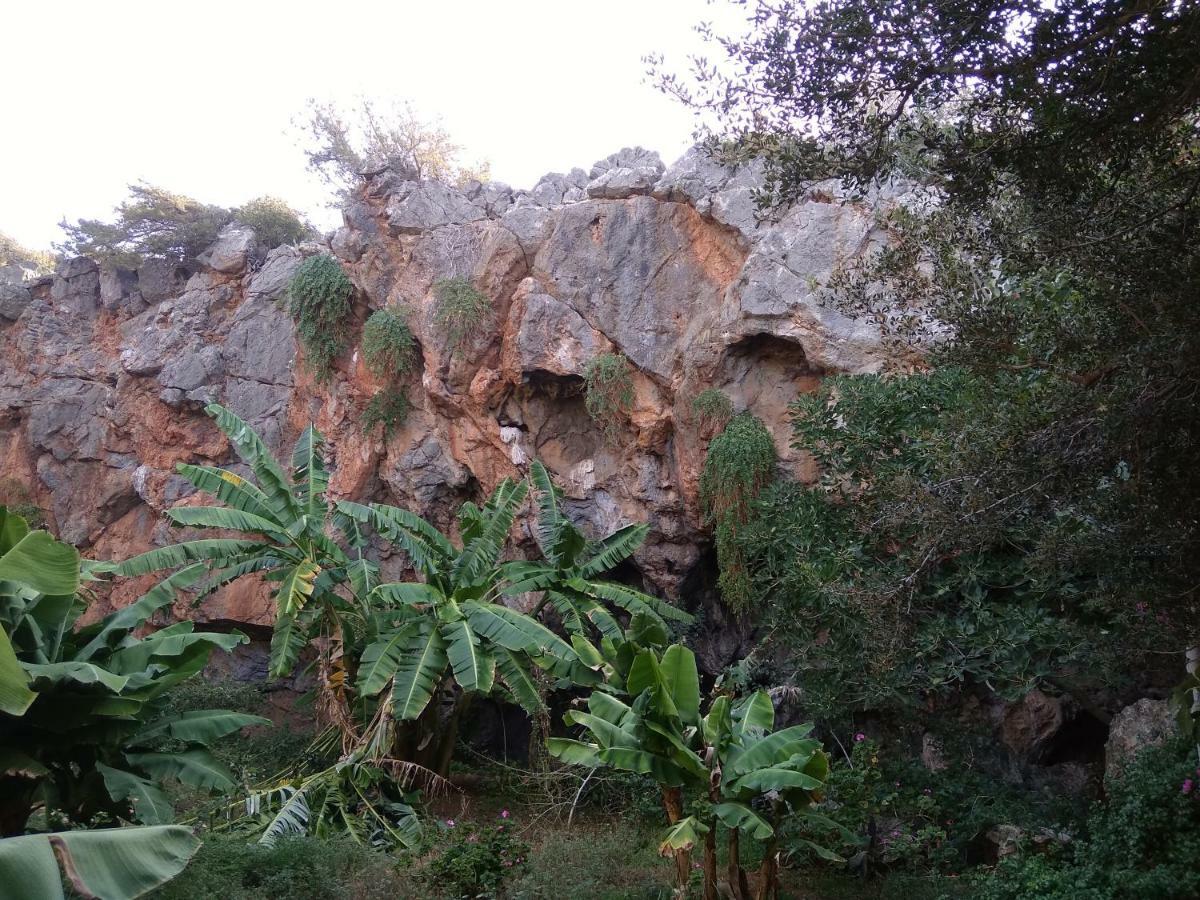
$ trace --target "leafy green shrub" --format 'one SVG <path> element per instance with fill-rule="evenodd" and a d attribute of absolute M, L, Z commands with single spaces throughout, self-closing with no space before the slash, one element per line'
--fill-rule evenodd
<path fill-rule="evenodd" d="M 0 481 L 0 506 L 4 506 L 13 514 L 25 520 L 29 527 L 36 529 L 44 528 L 46 523 L 45 511 L 35 503 L 32 491 L 27 485 L 11 477 L 2 477 Z"/>
<path fill-rule="evenodd" d="M 416 344 L 411 330 L 403 319 L 390 309 L 380 309 L 371 314 L 364 326 L 362 338 L 362 350 L 365 364 L 372 373 L 381 378 L 390 378 L 403 375 L 412 369 L 415 358 Z"/>
<path fill-rule="evenodd" d="M 130 198 L 118 205 L 114 222 L 82 219 L 72 226 L 65 221 L 59 223 L 68 237 L 55 250 L 68 257 L 83 256 L 122 267 L 135 268 L 146 258 L 160 258 L 183 262 L 191 260 L 215 241 L 220 231 L 234 216 L 227 208 L 207 204 L 145 183 L 129 185 Z"/>
<path fill-rule="evenodd" d="M 434 323 L 440 331 L 450 351 L 457 352 L 469 340 L 480 334 L 490 325 L 493 314 L 491 301 L 463 277 L 438 280 L 434 285 L 436 300 Z"/>
<path fill-rule="evenodd" d="M 658 841 L 653 833 L 610 828 L 584 829 L 577 826 L 571 830 L 553 832 L 531 850 L 526 869 L 509 887 L 507 895 L 515 900 L 548 900 L 569 896 L 575 900 L 664 900 L 671 896 L 669 866 L 657 853 Z M 656 811 L 661 815 L 661 805 Z"/>
<path fill-rule="evenodd" d="M 153 900 L 192 900 L 199 897 L 218 897 L 224 900 L 260 900 L 264 898 L 288 898 L 292 900 L 383 900 L 405 895 L 401 877 L 388 857 L 349 840 L 320 839 L 299 837 L 281 840 L 273 846 L 247 842 L 245 838 L 210 834 L 187 869 L 173 881 L 147 896 Z"/>
<path fill-rule="evenodd" d="M 410 410 L 410 405 L 404 393 L 393 388 L 386 388 L 373 395 L 362 413 L 361 426 L 363 431 L 368 434 L 377 426 L 382 425 L 385 440 L 390 439 L 396 428 L 404 423 Z"/>
<path fill-rule="evenodd" d="M 585 406 L 592 419 L 598 424 L 608 438 L 614 437 L 620 425 L 619 417 L 628 414 L 634 399 L 634 391 L 631 366 L 626 357 L 618 353 L 604 353 L 598 355 L 588 362 L 584 372 L 585 386 Z"/>
<path fill-rule="evenodd" d="M 772 479 L 777 458 L 773 437 L 761 420 L 747 412 L 732 418 L 723 430 L 710 444 L 700 481 L 700 499 L 707 517 L 713 522 L 732 516 L 742 521 L 748 517 L 751 503 Z"/>
<path fill-rule="evenodd" d="M 710 388 L 701 392 L 694 397 L 691 404 L 691 409 L 699 424 L 703 428 L 720 428 L 727 424 L 733 415 L 733 405 L 729 397 L 721 390 L 714 388 Z"/>
<path fill-rule="evenodd" d="M 1166 745 L 1144 749 L 1121 777 L 1108 785 L 1108 800 L 1095 805 L 1087 820 L 1086 837 L 1067 848 L 1058 859 L 1029 856 L 1005 858 L 992 875 L 978 879 L 978 900 L 1018 900 L 1032 896 L 1044 900 L 1070 900 L 1086 896 L 1090 900 L 1183 900 L 1200 896 L 1200 870 L 1195 863 L 1200 856 L 1200 770 L 1196 770 L 1195 748 L 1178 739 Z"/>
<path fill-rule="evenodd" d="M 438 887 L 451 897 L 472 898 L 496 895 L 507 880 L 522 872 L 527 864 L 530 848 L 516 837 L 506 809 L 500 815 L 502 820 L 490 827 L 480 827 L 474 824 L 456 826 L 453 820 L 448 820 L 445 847 L 429 866 L 429 872 L 435 876 Z"/>
<path fill-rule="evenodd" d="M 307 235 L 310 229 L 302 220 L 299 214 L 280 198 L 264 196 L 251 200 L 233 212 L 235 219 L 253 230 L 259 241 L 271 248 L 299 242 Z"/>
<path fill-rule="evenodd" d="M 353 286 L 337 260 L 330 256 L 322 254 L 310 257 L 302 263 L 289 283 L 289 311 L 297 323 L 298 333 L 306 354 L 306 361 L 320 382 L 328 379 L 332 373 L 333 362 L 346 347 Z"/>
<path fill-rule="evenodd" d="M 752 503 L 773 478 L 776 460 L 776 451 L 772 435 L 758 418 L 747 412 L 730 419 L 723 431 L 711 442 L 701 476 L 699 487 L 701 505 L 709 523 L 714 525 L 719 570 L 719 585 L 723 598 L 735 611 L 744 612 L 751 604 L 754 586 L 737 539 L 750 517 Z"/>

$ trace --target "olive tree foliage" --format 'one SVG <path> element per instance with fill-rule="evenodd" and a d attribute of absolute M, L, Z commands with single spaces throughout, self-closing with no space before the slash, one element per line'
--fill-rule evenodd
<path fill-rule="evenodd" d="M 822 286 L 823 302 L 875 322 L 898 347 L 935 342 L 932 374 L 844 383 L 795 409 L 798 445 L 815 451 L 827 476 L 820 488 L 833 504 L 822 555 L 836 563 L 831 570 L 780 562 L 804 588 L 815 629 L 825 619 L 827 589 L 864 607 L 896 610 L 892 635 L 904 635 L 914 609 L 957 623 L 965 602 L 988 605 L 1018 587 L 1039 623 L 1082 626 L 1090 677 L 1143 677 L 1146 663 L 1196 641 L 1200 531 L 1197 521 L 1200 369 L 1200 307 L 1200 130 L 1200 7 L 1194 4 L 1089 0 L 1063 5 L 1014 0 L 915 5 L 894 0 L 746 0 L 748 31 L 732 37 L 707 30 L 716 52 L 684 77 L 652 61 L 661 87 L 714 118 L 726 154 L 764 157 L 768 179 L 758 199 L 768 207 L 802 198 L 818 178 L 841 177 L 853 195 L 901 179 L 932 202 L 895 209 L 883 217 L 892 241 L 868 262 L 841 270 Z M 920 431 L 891 425 L 908 419 L 922 421 Z"/>
<path fill-rule="evenodd" d="M 485 161 L 468 168 L 459 164 L 461 148 L 437 119 L 426 119 L 407 101 L 378 102 L 361 96 L 355 103 L 347 107 L 310 98 L 305 113 L 295 122 L 310 169 L 335 194 L 331 205 L 340 206 L 353 190 L 364 172 L 388 167 L 413 180 L 427 179 L 451 182 L 488 177 L 488 165 Z"/>
<path fill-rule="evenodd" d="M 64 219 L 60 224 L 67 238 L 54 247 L 64 257 L 83 256 L 119 267 L 135 268 L 148 258 L 171 260 L 180 263 L 190 262 L 216 240 L 222 228 L 235 221 L 253 229 L 259 241 L 269 248 L 299 241 L 309 234 L 310 226 L 282 199 L 267 196 L 256 198 L 234 210 L 210 204 L 145 183 L 129 185 L 129 197 L 117 206 L 113 220 L 81 219 L 71 225 Z"/>
<path fill-rule="evenodd" d="M 213 242 L 222 228 L 233 219 L 233 213 L 226 208 L 209 204 L 142 182 L 129 186 L 129 198 L 116 207 L 114 220 L 107 222 L 96 219 L 81 219 L 70 225 L 65 219 L 59 224 L 66 234 L 66 239 L 54 247 L 59 253 L 68 257 L 84 256 L 117 266 L 135 268 L 146 258 L 161 258 L 183 263 L 193 259 Z"/>

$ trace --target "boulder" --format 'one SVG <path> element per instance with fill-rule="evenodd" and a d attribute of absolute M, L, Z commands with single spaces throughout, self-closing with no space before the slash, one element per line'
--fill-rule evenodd
<path fill-rule="evenodd" d="M 1065 708 L 1067 701 L 1060 697 L 1052 697 L 1035 688 L 1015 703 L 1007 704 L 1003 710 L 1000 728 L 1000 740 L 1015 757 L 1025 762 L 1039 762 L 1068 717 Z"/>
<path fill-rule="evenodd" d="M 1162 744 L 1177 733 L 1177 723 L 1168 701 L 1143 698 L 1119 711 L 1111 720 L 1108 740 L 1105 747 L 1105 778 L 1110 779 L 1118 777 L 1129 762 L 1144 748 Z"/>
<path fill-rule="evenodd" d="M 393 234 L 415 234 L 450 225 L 462 225 L 485 218 L 485 212 L 469 200 L 463 193 L 448 185 L 435 181 L 410 181 L 401 183 L 389 197 L 386 210 L 388 223 Z"/>
<path fill-rule="evenodd" d="M 245 270 L 248 262 L 257 247 L 257 237 L 251 228 L 238 225 L 229 225 L 223 229 L 215 242 L 197 257 L 197 262 L 203 267 L 222 274 L 237 274 Z"/>

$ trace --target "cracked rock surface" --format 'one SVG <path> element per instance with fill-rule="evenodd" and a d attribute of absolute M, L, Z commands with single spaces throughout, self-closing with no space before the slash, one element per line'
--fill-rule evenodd
<path fill-rule="evenodd" d="M 276 452 L 283 452 L 311 420 L 327 435 L 334 472 L 330 495 L 404 505 L 448 529 L 460 501 L 479 498 L 504 477 L 521 477 L 531 458 L 542 459 L 564 488 L 567 509 L 596 535 L 633 520 L 651 524 L 650 539 L 621 577 L 690 606 L 700 601 L 681 595 L 709 562 L 696 489 L 709 438 L 691 414 L 692 399 L 708 387 L 724 390 L 736 408 L 760 415 L 776 436 L 782 467 L 796 478 L 813 477 L 811 459 L 789 446 L 788 403 L 832 372 L 876 372 L 896 361 L 874 328 L 821 305 L 816 288 L 838 267 L 860 258 L 886 239 L 876 222 L 894 196 L 856 204 L 827 191 L 763 221 L 752 203 L 759 167 L 728 168 L 695 149 L 667 168 L 655 153 L 632 147 L 584 169 L 545 176 L 528 192 L 497 183 L 456 186 L 406 180 L 385 169 L 364 180 L 329 241 L 265 250 L 246 228 L 229 230 L 191 267 L 151 260 L 135 272 L 112 271 L 84 259 L 66 261 L 53 278 L 35 280 L 0 269 L 0 443 L 7 491 L 18 485 L 44 509 L 52 526 L 91 556 L 120 559 L 188 534 L 167 531 L 161 511 L 175 504 L 201 502 L 172 471 L 178 461 L 231 465 L 230 448 L 202 411 L 206 402 L 219 401 L 247 420 Z M 388 440 L 360 428 L 361 411 L 383 384 L 367 371 L 354 347 L 339 360 L 331 382 L 319 385 L 307 374 L 286 307 L 286 284 L 306 255 L 337 255 L 357 289 L 353 335 L 371 310 L 392 306 L 405 316 L 419 344 L 419 363 L 404 381 L 413 411 Z M 583 375 L 590 359 L 607 352 L 623 353 L 632 363 L 635 400 L 608 440 L 584 408 Z M 448 278 L 466 278 L 492 303 L 487 328 L 453 352 L 437 328 L 435 282 Z M 265 587 L 246 581 L 210 596 L 200 609 L 177 609 L 189 618 L 268 624 L 272 611 Z M 133 598 L 145 584 L 119 585 L 94 613 Z M 528 521 L 515 530 L 519 546 L 531 546 Z"/>

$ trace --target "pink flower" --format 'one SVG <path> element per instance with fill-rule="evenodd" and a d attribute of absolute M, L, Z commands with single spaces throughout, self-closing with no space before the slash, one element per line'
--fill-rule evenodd
<path fill-rule="evenodd" d="M 931 795 L 932 793 L 931 789 L 927 788 L 925 788 L 924 790 L 923 788 L 923 793 L 927 795 Z"/>
<path fill-rule="evenodd" d="M 1189 779 L 1185 779 L 1182 785 L 1182 793 L 1186 795 L 1191 793 L 1194 787 L 1194 783 L 1192 779 L 1188 778 Z"/>
<path fill-rule="evenodd" d="M 855 742 L 861 742 L 866 739 L 866 735 L 860 731 L 859 733 L 855 734 L 854 738 Z"/>
<path fill-rule="evenodd" d="M 447 819 L 446 822 L 447 827 L 451 827 L 451 828 L 455 827 L 456 822 L 452 819 Z"/>
<path fill-rule="evenodd" d="M 506 808 L 501 810 L 500 815 L 501 818 L 506 819 L 510 817 L 510 811 Z"/>

